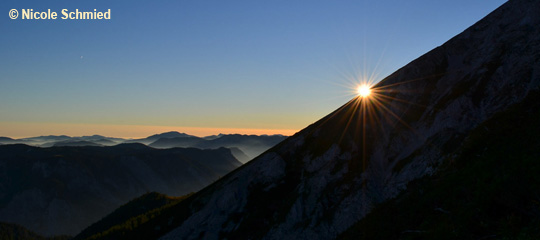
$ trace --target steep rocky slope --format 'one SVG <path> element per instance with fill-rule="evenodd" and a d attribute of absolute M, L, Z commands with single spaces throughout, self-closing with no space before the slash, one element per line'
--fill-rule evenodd
<path fill-rule="evenodd" d="M 396 196 L 406 188 L 409 182 L 436 173 L 442 162 L 452 157 L 461 146 L 468 133 L 496 114 L 523 100 L 532 91 L 539 89 L 540 80 L 540 2 L 529 0 L 511 0 L 459 35 L 400 69 L 375 86 L 376 95 L 369 98 L 352 100 L 336 111 L 286 140 L 257 158 L 179 204 L 183 208 L 167 229 L 156 235 L 168 232 L 162 239 L 332 239 L 366 216 L 376 205 Z"/>
<path fill-rule="evenodd" d="M 346 231 L 340 238 L 345 239 L 524 239 L 540 239 L 540 179 L 537 175 L 540 171 L 540 113 L 540 91 L 532 91 L 525 100 L 494 116 L 471 131 L 453 156 L 444 161 L 435 174 L 423 177 L 408 184 L 407 189 L 391 200 L 378 205 L 366 217 Z"/>
<path fill-rule="evenodd" d="M 141 144 L 123 144 L 111 147 L 60 147 L 42 148 L 23 145 L 0 145 L 0 221 L 10 222 L 20 224 L 33 231 L 46 236 L 65 234 L 74 235 L 126 202 L 147 192 L 157 191 L 174 196 L 181 196 L 201 189 L 241 165 L 234 157 L 229 149 L 202 150 L 192 148 L 154 149 Z"/>

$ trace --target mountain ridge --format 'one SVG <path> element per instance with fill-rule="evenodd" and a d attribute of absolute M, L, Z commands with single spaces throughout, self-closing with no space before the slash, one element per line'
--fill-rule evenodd
<path fill-rule="evenodd" d="M 406 189 L 395 198 L 380 204 L 363 219 L 352 226 L 338 238 L 343 239 L 484 239 L 490 238 L 503 239 L 540 239 L 540 208 L 538 204 L 540 193 L 540 182 L 536 174 L 540 169 L 540 143 L 537 137 L 540 133 L 540 129 L 537 123 L 540 119 L 540 91 L 535 90 L 521 102 L 513 105 L 508 109 L 496 114 L 469 133 L 462 145 L 451 158 L 446 160 L 435 174 L 422 177 L 409 183 Z"/>
<path fill-rule="evenodd" d="M 522 100 L 540 85 L 540 70 L 537 64 L 540 56 L 539 32 L 540 18 L 535 12 L 540 12 L 539 2 L 527 0 L 511 0 L 460 34 L 396 71 L 373 88 L 379 98 L 354 99 L 328 116 L 313 124 L 181 203 L 189 213 L 177 221 L 177 228 L 164 235 L 161 239 L 194 239 L 245 238 L 266 239 L 293 238 L 297 239 L 334 238 L 368 214 L 375 205 L 398 195 L 412 180 L 435 173 L 442 162 L 458 149 L 467 133 L 495 114 Z"/>
<path fill-rule="evenodd" d="M 243 164 L 285 139 L 286 137 L 279 135 L 259 135 L 221 134 L 214 138 L 182 137 L 164 138 L 160 138 L 148 145 L 157 148 L 186 147 L 194 147 L 202 149 L 213 149 L 221 147 L 233 148 L 237 148 L 245 154 L 247 158 L 243 156 L 239 155 L 236 157 L 244 159 Z"/>
<path fill-rule="evenodd" d="M 139 143 L 133 144 L 122 144 L 110 147 L 95 146 L 42 148 L 29 146 L 23 144 L 5 145 L 0 146 L 0 187 L 2 194 L 0 198 L 0 221 L 12 222 L 20 224 L 31 230 L 44 235 L 75 234 L 122 204 L 148 191 L 158 191 L 172 195 L 184 195 L 204 187 L 242 164 L 232 154 L 230 149 L 222 148 L 211 150 L 204 150 L 192 148 L 155 149 Z"/>

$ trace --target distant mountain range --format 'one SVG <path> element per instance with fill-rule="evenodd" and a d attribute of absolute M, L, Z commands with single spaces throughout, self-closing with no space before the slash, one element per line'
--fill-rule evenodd
<path fill-rule="evenodd" d="M 0 145 L 0 221 L 16 223 L 45 236 L 70 234 L 74 235 L 126 202 L 147 192 L 156 191 L 173 196 L 180 196 L 197 191 L 242 165 L 227 148 L 208 150 L 189 148 L 155 149 L 139 143 L 132 143 L 106 147 L 87 146 L 83 147 L 60 147 L 42 148 L 20 144 Z M 66 141 L 64 137 L 54 139 Z"/>
<path fill-rule="evenodd" d="M 269 136 L 265 135 L 257 136 L 259 135 L 242 135 L 238 134 L 224 135 L 218 135 L 218 136 L 206 138 L 200 138 L 192 136 L 187 136 L 168 138 L 159 138 L 148 146 L 159 148 L 186 147 L 194 147 L 204 149 L 212 149 L 220 147 L 237 148 L 246 154 L 249 159 L 251 159 L 259 155 L 271 147 L 284 140 L 287 137 L 280 135 L 273 135 Z M 242 161 L 243 156 L 236 156 Z"/>
<path fill-rule="evenodd" d="M 99 135 L 86 136 L 76 137 L 72 137 L 64 135 L 52 135 L 48 136 L 43 136 L 24 138 L 18 139 L 14 139 L 7 137 L 0 137 L 0 144 L 24 144 L 33 146 L 46 147 L 51 147 L 57 144 L 60 146 L 68 145 L 75 146 L 95 146 L 99 145 L 106 146 L 110 146 L 115 145 L 126 142 L 126 140 L 121 138 L 117 138 L 107 137 Z"/>
<path fill-rule="evenodd" d="M 46 236 L 68 234 L 73 235 L 117 207 L 131 199 L 149 191 L 157 191 L 173 196 L 179 196 L 195 192 L 286 138 L 280 135 L 267 136 L 243 135 L 216 135 L 201 138 L 178 132 L 167 132 L 140 139 L 130 139 L 114 138 L 97 135 L 77 137 L 64 136 L 44 136 L 16 139 L 0 136 L 0 221 L 18 223 L 33 231 Z"/>
<path fill-rule="evenodd" d="M 138 143 L 142 143 L 148 145 L 162 138 L 198 138 L 198 137 L 190 135 L 184 133 L 180 133 L 175 131 L 170 131 L 172 132 L 167 132 L 159 134 L 156 134 L 145 138 L 139 139 L 131 139 L 126 141 L 126 143 L 133 143 L 137 142 Z"/>
<path fill-rule="evenodd" d="M 127 139 L 107 137 L 99 135 L 72 137 L 64 135 L 54 136 L 43 136 L 17 139 L 13 139 L 8 137 L 0 137 L 0 144 L 24 144 L 32 146 L 44 147 L 63 146 L 112 146 L 123 143 L 141 143 L 156 148 L 191 147 L 206 149 L 214 149 L 222 147 L 230 148 L 234 148 L 233 153 L 238 160 L 244 163 L 252 159 L 286 138 L 286 136 L 278 135 L 252 135 L 230 134 L 222 134 L 203 137 L 199 137 L 173 131 L 138 139 Z"/>

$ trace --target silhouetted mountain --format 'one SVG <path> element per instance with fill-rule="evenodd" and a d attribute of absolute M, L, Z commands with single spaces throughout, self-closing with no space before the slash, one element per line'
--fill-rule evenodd
<path fill-rule="evenodd" d="M 0 144 L 24 144 L 32 146 L 44 147 L 63 146 L 113 146 L 122 143 L 140 143 L 157 148 L 190 147 L 205 149 L 215 149 L 223 147 L 239 149 L 242 153 L 233 150 L 233 154 L 243 163 L 247 162 L 281 141 L 287 137 L 280 135 L 251 135 L 229 134 L 231 135 L 222 134 L 204 137 L 202 138 L 182 133 L 172 131 L 153 135 L 146 138 L 125 140 L 127 139 L 107 137 L 99 135 L 72 137 L 63 135 L 59 136 L 44 136 L 19 139 L 14 139 L 6 137 L 0 137 Z"/>
<path fill-rule="evenodd" d="M 202 138 L 206 140 L 211 140 L 216 139 L 224 135 L 222 134 L 218 134 L 220 135 L 216 135 L 206 136 Z"/>
<path fill-rule="evenodd" d="M 539 214 L 538 145 L 540 106 L 540 2 L 531 0 L 510 0 L 485 18 L 455 37 L 390 75 L 374 87 L 374 95 L 368 98 L 355 98 L 340 108 L 168 210 L 175 214 L 166 225 L 155 223 L 156 229 L 133 229 L 143 239 L 237 239 L 334 239 L 347 230 L 360 235 L 367 228 L 366 235 L 351 236 L 368 239 L 376 231 L 388 231 L 375 233 L 375 237 L 383 239 L 456 239 L 517 238 L 538 239 Z"/>
<path fill-rule="evenodd" d="M 88 141 L 69 140 L 67 140 L 63 141 L 56 142 L 52 145 L 55 147 L 70 146 L 103 146 L 103 145 Z"/>
<path fill-rule="evenodd" d="M 286 138 L 285 136 L 279 135 L 270 135 L 272 136 L 264 135 L 245 135 L 235 134 L 225 135 L 221 134 L 215 138 L 214 137 L 208 138 L 187 137 L 175 138 L 161 138 L 149 145 L 149 146 L 159 148 L 186 147 L 194 147 L 204 149 L 212 149 L 222 147 L 233 148 L 237 148 L 246 154 L 249 160 L 274 146 Z M 240 160 L 243 162 L 248 162 Z"/>
<path fill-rule="evenodd" d="M 71 137 L 64 135 L 58 135 L 60 136 L 54 135 L 50 135 L 48 136 L 43 136 L 24 138 L 20 140 L 24 140 L 41 142 L 60 141 L 63 141 L 71 139 Z"/>
<path fill-rule="evenodd" d="M 181 138 L 161 138 L 150 144 L 148 145 L 155 148 L 163 148 L 184 147 L 193 147 L 200 144 L 202 142 L 204 142 L 209 141 L 202 138 L 195 137 L 189 138 L 183 137 L 179 137 Z"/>
<path fill-rule="evenodd" d="M 137 224 L 136 228 L 138 228 L 147 221 L 152 219 L 156 216 L 161 216 L 161 212 L 178 203 L 187 197 L 171 197 L 163 194 L 152 192 L 143 195 L 121 206 L 113 212 L 84 230 L 72 239 L 81 239 L 93 238 L 126 239 L 136 239 L 141 237 L 136 235 L 131 237 L 129 235 L 130 229 L 134 228 L 133 223 Z"/>
<path fill-rule="evenodd" d="M 113 141 L 109 139 L 105 138 L 101 139 L 91 140 L 92 143 L 95 143 L 100 145 L 109 146 L 113 146 L 119 144 L 120 142 Z"/>
<path fill-rule="evenodd" d="M 259 135 L 261 136 L 253 135 L 228 134 L 204 143 L 200 145 L 202 149 L 203 148 L 214 148 L 218 146 L 229 147 L 237 147 L 247 154 L 251 159 L 259 155 L 270 148 L 274 146 L 282 141 L 288 137 L 280 135 Z"/>
<path fill-rule="evenodd" d="M 7 137 L 0 137 L 0 143 L 10 143 L 15 141 L 14 139 Z"/>
<path fill-rule="evenodd" d="M 148 137 L 147 139 L 151 139 L 156 140 L 162 138 L 170 138 L 187 137 L 196 137 L 194 136 L 183 133 L 180 133 L 175 131 L 171 131 L 169 132 L 158 134 L 153 135 Z"/>
<path fill-rule="evenodd" d="M 231 152 L 236 159 L 243 163 L 244 163 L 252 159 L 252 158 L 248 157 L 250 156 L 245 155 L 245 153 L 238 148 L 234 147 L 230 147 Z"/>
<path fill-rule="evenodd" d="M 32 140 L 16 139 L 11 138 L 7 137 L 0 137 L 0 144 L 30 144 L 35 143 Z"/>
<path fill-rule="evenodd" d="M 73 137 L 71 138 L 73 139 L 90 141 L 94 142 L 96 141 L 107 140 L 113 142 L 124 142 L 125 140 L 126 139 L 119 138 L 107 137 L 100 135 L 93 135 L 91 136 Z"/>
<path fill-rule="evenodd" d="M 16 224 L 0 222 L 0 239 L 5 240 L 67 240 L 72 238 L 69 236 L 44 237 L 33 232 L 27 229 L 22 226 Z"/>
<path fill-rule="evenodd" d="M 61 146 L 96 146 L 100 145 L 111 146 L 127 141 L 124 139 L 118 138 L 106 137 L 98 135 L 87 136 L 73 137 L 62 135 L 59 136 L 51 135 L 49 136 L 44 136 L 25 138 L 18 139 L 14 139 L 6 137 L 0 137 L 0 143 L 7 144 L 24 144 L 34 146 L 44 147 Z"/>
<path fill-rule="evenodd" d="M 154 142 L 159 139 L 176 138 L 193 138 L 198 139 L 198 137 L 189 135 L 184 133 L 180 133 L 175 131 L 170 131 L 172 132 L 169 132 L 158 134 L 153 135 L 146 138 L 141 139 L 137 139 L 127 140 L 126 143 L 142 143 L 148 145 Z"/>
<path fill-rule="evenodd" d="M 62 146 L 113 146 L 125 142 L 125 139 L 118 138 L 106 137 L 99 135 L 91 135 L 93 136 L 70 137 L 69 139 L 60 141 L 49 141 L 45 143 L 40 145 L 41 147 Z"/>
<path fill-rule="evenodd" d="M 23 145 L 0 145 L 0 209 L 0 221 L 18 223 L 40 234 L 47 235 L 69 234 L 73 235 L 129 200 L 149 191 L 157 191 L 174 196 L 181 196 L 198 190 L 241 165 L 234 157 L 229 149 L 203 150 L 192 148 L 156 149 L 140 144 L 122 144 L 112 147 L 64 147 L 42 148 Z"/>

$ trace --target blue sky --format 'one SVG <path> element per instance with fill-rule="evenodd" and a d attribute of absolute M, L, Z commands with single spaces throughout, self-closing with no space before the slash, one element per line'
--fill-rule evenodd
<path fill-rule="evenodd" d="M 71 126 L 64 134 L 83 135 L 93 131 L 108 135 L 127 136 L 129 132 L 117 133 L 104 126 L 167 127 L 178 129 L 205 128 L 220 132 L 230 129 L 267 129 L 271 132 L 281 133 L 297 131 L 332 111 L 353 97 L 348 88 L 351 76 L 375 73 L 380 79 L 461 32 L 506 1 L 429 1 L 425 0 L 337 1 L 92 1 L 88 0 L 64 1 L 21 1 L 3 0 L 0 7 L 0 136 L 18 136 L 61 133 L 62 125 Z M 43 11 L 50 9 L 59 13 L 62 9 L 87 11 L 111 9 L 111 20 L 13 20 L 8 17 L 9 9 Z M 25 124 L 37 125 L 35 134 L 28 130 Z"/>

